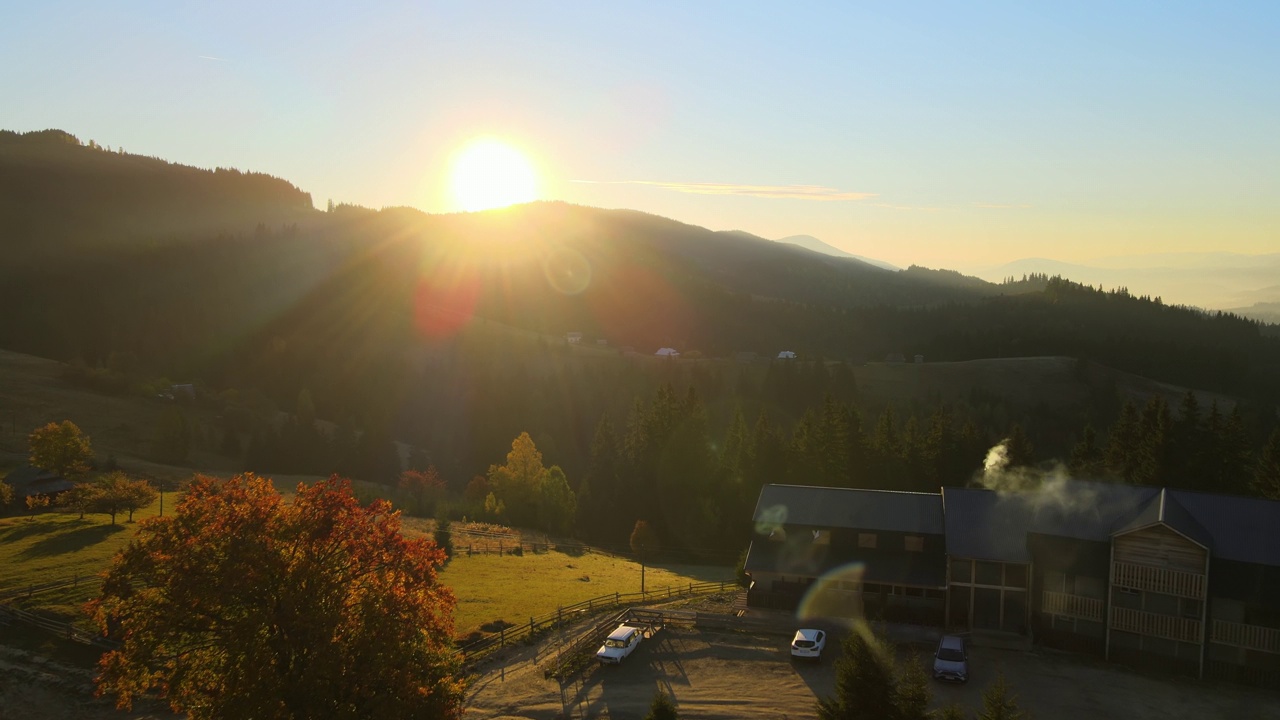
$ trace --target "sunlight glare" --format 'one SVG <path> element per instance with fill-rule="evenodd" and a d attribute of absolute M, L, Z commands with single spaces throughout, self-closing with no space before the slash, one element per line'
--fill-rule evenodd
<path fill-rule="evenodd" d="M 464 211 L 471 212 L 496 208 L 532 201 L 538 198 L 537 178 L 533 166 L 523 153 L 502 141 L 490 138 L 482 138 L 470 142 L 455 155 L 452 166 L 450 182 L 456 206 Z"/>

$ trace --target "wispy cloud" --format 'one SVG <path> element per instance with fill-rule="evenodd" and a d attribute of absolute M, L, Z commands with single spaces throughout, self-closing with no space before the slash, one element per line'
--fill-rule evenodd
<path fill-rule="evenodd" d="M 792 199 L 818 201 L 856 201 L 874 197 L 876 193 L 845 191 L 820 185 L 758 185 L 723 183 L 689 182 L 674 182 L 639 180 L 629 181 L 606 181 L 574 180 L 573 182 L 588 184 L 633 185 L 649 186 L 677 192 L 693 194 L 755 197 L 771 199 Z"/>
<path fill-rule="evenodd" d="M 1032 207 L 1030 204 L 1013 204 L 985 203 L 978 202 L 973 203 L 973 207 L 984 209 L 1026 209 Z"/>
<path fill-rule="evenodd" d="M 213 56 L 203 55 L 197 55 L 198 58 L 212 61 L 221 62 L 230 62 L 227 59 Z"/>

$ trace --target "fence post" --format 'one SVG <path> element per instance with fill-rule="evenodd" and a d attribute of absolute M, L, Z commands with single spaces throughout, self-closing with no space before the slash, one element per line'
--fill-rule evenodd
<path fill-rule="evenodd" d="M 561 626 L 563 623 L 563 618 L 562 613 L 563 609 L 562 606 L 557 608 L 557 626 Z"/>
<path fill-rule="evenodd" d="M 500 627 L 500 648 L 505 646 L 505 627 Z"/>
<path fill-rule="evenodd" d="M 594 598 L 588 600 L 588 610 L 589 614 L 593 609 L 593 606 Z"/>
<path fill-rule="evenodd" d="M 504 554 L 504 550 L 502 541 L 500 539 L 499 542 L 499 554 L 500 556 Z"/>
<path fill-rule="evenodd" d="M 620 593 L 616 591 L 615 594 L 615 605 L 620 605 Z"/>

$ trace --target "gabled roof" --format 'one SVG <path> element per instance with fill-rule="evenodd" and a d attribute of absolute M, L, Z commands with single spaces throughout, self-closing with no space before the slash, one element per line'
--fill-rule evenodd
<path fill-rule="evenodd" d="M 762 489 L 754 517 L 756 524 L 796 525 L 826 528 L 842 528 L 939 535 L 944 532 L 941 494 L 786 485 L 767 485 Z"/>
<path fill-rule="evenodd" d="M 1212 550 L 1214 546 L 1212 536 L 1167 489 L 1161 489 L 1157 494 L 1144 503 L 1128 518 L 1117 523 L 1112 535 L 1119 535 L 1137 531 L 1158 524 L 1163 524 L 1207 550 Z"/>
<path fill-rule="evenodd" d="M 1280 566 L 1280 501 L 1177 490 L 1171 490 L 1167 493 L 1181 505 L 1213 539 L 1212 556 L 1216 558 L 1263 565 Z"/>
<path fill-rule="evenodd" d="M 4 477 L 4 481 L 12 487 L 17 497 L 21 498 L 32 495 L 52 494 L 66 491 L 74 487 L 73 483 L 52 472 L 29 465 L 23 465 L 11 471 Z"/>
<path fill-rule="evenodd" d="M 947 550 L 952 556 L 1009 562 L 1025 563 L 1031 560 L 1027 546 L 1027 533 L 1034 533 L 1107 543 L 1117 523 L 1132 516 L 1135 510 L 1158 494 L 1157 488 L 1096 482 L 1053 481 L 1036 492 L 999 492 L 977 488 L 943 488 Z"/>

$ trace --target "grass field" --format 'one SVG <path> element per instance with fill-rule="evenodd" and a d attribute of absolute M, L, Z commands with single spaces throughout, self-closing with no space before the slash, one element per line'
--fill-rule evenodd
<path fill-rule="evenodd" d="M 497 620 L 516 625 L 565 605 L 616 592 L 637 592 L 640 588 L 640 565 L 625 559 L 593 552 L 577 556 L 555 551 L 520 556 L 492 554 L 456 557 L 441 573 L 441 582 L 453 588 L 457 600 L 456 629 L 461 636 Z M 77 576 L 85 579 L 76 586 L 38 594 L 17 604 L 68 620 L 80 620 L 80 608 L 100 587 L 95 575 L 105 569 L 116 552 L 126 546 L 137 528 L 136 522 L 111 525 L 103 515 L 91 515 L 80 521 L 75 515 L 47 512 L 36 515 L 0 518 L 0 590 L 16 589 Z M 650 590 L 707 581 L 732 580 L 731 568 L 668 565 L 646 568 L 646 587 Z M 158 515 L 159 503 L 135 514 L 135 520 Z M 277 480 L 277 487 L 291 490 L 298 479 Z M 166 513 L 171 512 L 177 497 L 171 493 L 165 497 Z"/>
<path fill-rule="evenodd" d="M 460 556 L 451 561 L 441 574 L 441 581 L 454 589 L 458 604 L 455 618 L 457 634 L 461 636 L 482 626 L 500 620 L 513 624 L 527 623 L 530 617 L 552 612 L 559 607 L 614 593 L 631 593 L 640 591 L 640 565 L 622 558 L 592 553 L 576 556 L 552 551 L 536 554 L 526 552 L 523 556 L 491 555 Z M 709 581 L 729 581 L 733 579 L 733 569 L 724 567 L 666 565 L 645 568 L 645 587 L 650 591 Z"/>

